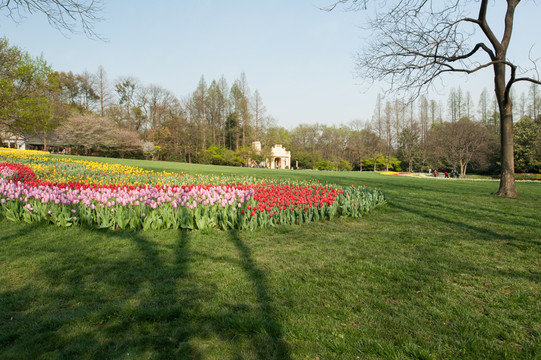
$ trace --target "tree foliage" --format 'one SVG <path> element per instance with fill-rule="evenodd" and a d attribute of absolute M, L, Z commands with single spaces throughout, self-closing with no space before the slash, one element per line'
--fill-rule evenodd
<path fill-rule="evenodd" d="M 541 122 L 539 118 L 536 122 L 528 117 L 522 117 L 515 125 L 515 159 L 517 171 L 524 172 L 541 173 Z"/>
<path fill-rule="evenodd" d="M 51 68 L 43 58 L 33 58 L 27 53 L 9 44 L 6 39 L 0 39 L 0 128 L 13 133 L 29 133 L 44 137 L 44 143 L 46 148 L 47 133 L 53 130 L 59 123 L 65 114 L 64 104 L 61 102 L 58 78 Z"/>

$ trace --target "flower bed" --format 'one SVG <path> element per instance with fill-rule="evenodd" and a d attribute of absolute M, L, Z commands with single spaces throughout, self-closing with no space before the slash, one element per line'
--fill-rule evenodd
<path fill-rule="evenodd" d="M 298 182 L 267 180 L 243 177 L 203 176 L 147 171 L 137 168 L 118 165 L 51 157 L 47 155 L 0 149 L 0 213 L 11 221 L 44 222 L 63 227 L 82 225 L 94 228 L 121 229 L 203 229 L 210 228 L 231 229 L 253 229 L 284 224 L 299 224 L 310 221 L 329 220 L 336 216 L 358 217 L 385 201 L 383 193 L 367 187 L 346 187 L 323 185 L 316 182 Z"/>

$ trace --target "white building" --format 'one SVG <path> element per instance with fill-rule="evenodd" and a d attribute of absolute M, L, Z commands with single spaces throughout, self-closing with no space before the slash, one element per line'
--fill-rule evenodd
<path fill-rule="evenodd" d="M 284 148 L 281 144 L 275 144 L 271 149 L 270 156 L 266 158 L 265 163 L 265 167 L 273 169 L 291 169 L 291 153 Z M 255 141 L 252 143 L 252 147 L 256 153 L 261 153 L 261 144 L 259 141 Z"/>
<path fill-rule="evenodd" d="M 271 158 L 266 159 L 266 163 L 268 168 L 275 169 L 290 169 L 291 156 L 290 151 L 286 151 L 286 149 L 280 144 L 275 144 L 271 149 Z"/>
<path fill-rule="evenodd" d="M 0 132 L 0 147 L 5 146 L 8 148 L 14 148 L 22 150 L 44 150 L 44 138 L 34 134 L 26 134 L 18 135 L 8 132 Z M 55 133 L 47 133 L 47 145 L 48 151 L 58 153 L 62 152 L 63 153 L 69 152 L 69 147 L 63 144 Z"/>
<path fill-rule="evenodd" d="M 1 142 L 3 141 L 0 141 L 0 146 L 4 145 L 8 147 L 9 148 L 13 148 L 22 150 L 26 150 L 26 140 L 24 137 L 15 135 L 11 133 L 5 132 L 1 134 L 0 139 L 4 139 L 3 144 Z"/>

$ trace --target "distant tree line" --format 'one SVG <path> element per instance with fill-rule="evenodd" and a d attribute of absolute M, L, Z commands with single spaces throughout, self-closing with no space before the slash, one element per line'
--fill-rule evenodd
<path fill-rule="evenodd" d="M 30 133 L 42 137 L 45 149 L 50 133 L 78 154 L 148 158 L 163 160 L 244 166 L 248 159 L 259 159 L 268 154 L 271 146 L 278 143 L 291 150 L 293 167 L 326 170 L 365 170 L 425 171 L 436 168 L 460 171 L 464 175 L 467 171 L 497 173 L 499 144 L 499 115 L 497 103 L 487 90 L 483 90 L 476 102 L 468 91 L 450 89 L 447 104 L 422 96 L 414 102 L 378 97 L 370 121 L 353 121 L 345 125 L 301 124 L 292 129 L 277 126 L 275 120 L 269 115 L 258 90 L 250 91 L 246 75 L 242 73 L 230 86 L 224 76 L 207 82 L 203 76 L 192 93 L 180 100 L 172 92 L 157 85 L 145 85 L 133 77 L 124 77 L 111 82 L 102 66 L 94 73 L 85 72 L 81 74 L 54 71 L 43 58 L 34 58 L 18 48 L 10 45 L 6 39 L 0 39 L 0 135 Z M 521 119 L 515 123 L 515 165 L 517 172 L 541 172 L 541 98 L 538 85 L 532 84 L 528 92 L 513 97 L 515 118 Z M 255 139 L 262 142 L 263 152 L 255 155 L 250 146 Z"/>

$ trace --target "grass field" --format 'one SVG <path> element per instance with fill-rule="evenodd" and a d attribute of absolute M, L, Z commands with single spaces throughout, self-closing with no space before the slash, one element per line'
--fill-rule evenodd
<path fill-rule="evenodd" d="M 175 231 L 117 232 L 13 223 L 0 218 L 0 359 L 173 359 L 535 359 L 541 356 L 541 183 L 518 183 L 519 199 L 496 198 L 498 182 L 388 176 L 371 173 L 284 171 L 122 160 L 126 164 L 158 170 L 319 179 L 324 182 L 365 185 L 384 190 L 389 203 L 358 220 L 342 219 L 299 226 L 286 226 L 252 232 L 232 231 L 179 232 Z"/>

